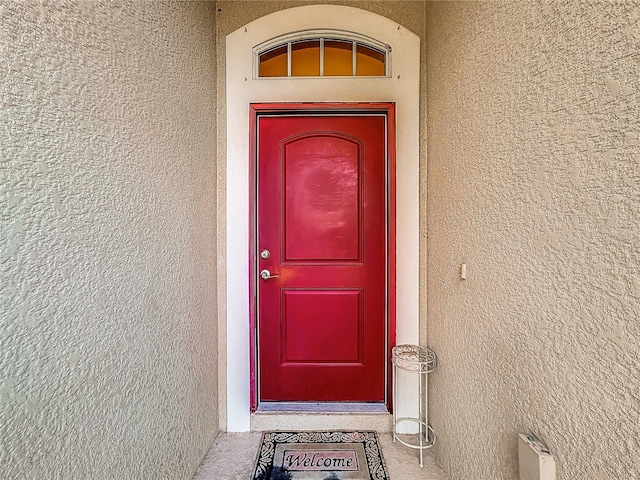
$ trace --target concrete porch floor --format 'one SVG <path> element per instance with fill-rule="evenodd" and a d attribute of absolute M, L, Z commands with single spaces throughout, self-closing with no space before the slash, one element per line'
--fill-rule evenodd
<path fill-rule="evenodd" d="M 194 480 L 250 480 L 253 467 L 261 437 L 260 433 L 254 432 L 252 433 L 220 433 L 194 476 Z M 403 446 L 399 443 L 394 444 L 390 433 L 380 433 L 379 437 L 384 458 L 388 471 L 391 480 L 411 480 L 415 479 L 434 480 L 447 480 L 446 476 L 438 464 L 431 450 L 426 450 L 424 454 L 424 468 L 420 468 L 418 460 L 418 451 Z"/>

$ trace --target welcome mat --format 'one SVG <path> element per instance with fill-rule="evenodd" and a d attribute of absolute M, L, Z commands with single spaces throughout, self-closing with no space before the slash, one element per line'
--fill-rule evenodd
<path fill-rule="evenodd" d="M 261 444 L 252 479 L 257 480 L 389 480 L 376 433 L 371 431 L 305 432 L 281 432 L 272 431 L 263 433 Z"/>

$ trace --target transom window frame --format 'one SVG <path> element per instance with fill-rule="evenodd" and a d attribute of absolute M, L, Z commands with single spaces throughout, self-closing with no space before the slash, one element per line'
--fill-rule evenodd
<path fill-rule="evenodd" d="M 309 78 L 313 79 L 324 78 L 356 78 L 360 79 L 367 78 L 392 78 L 392 47 L 374 38 L 355 32 L 333 29 L 313 29 L 293 32 L 270 39 L 257 45 L 253 49 L 252 61 L 253 79 L 258 80 L 289 79 L 300 79 Z M 381 76 L 356 76 L 354 67 L 351 75 L 334 76 L 330 75 L 324 75 L 324 40 L 335 41 L 353 42 L 353 60 L 355 64 L 355 57 L 356 45 L 361 45 L 380 52 L 384 55 L 384 62 L 385 74 Z M 299 42 L 320 40 L 320 76 L 292 76 L 291 59 L 292 44 Z M 261 77 L 259 73 L 260 63 L 260 55 L 287 45 L 287 76 L 267 76 Z"/>

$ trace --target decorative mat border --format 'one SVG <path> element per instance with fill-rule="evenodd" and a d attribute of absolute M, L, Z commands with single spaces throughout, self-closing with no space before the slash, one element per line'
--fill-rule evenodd
<path fill-rule="evenodd" d="M 367 466 L 371 480 L 389 480 L 389 478 L 376 431 L 303 431 L 295 432 L 273 431 L 265 431 L 262 436 L 260 447 L 255 464 L 252 480 L 270 480 L 273 468 L 273 461 L 277 444 L 285 444 L 300 443 L 304 444 L 315 443 L 359 443 L 363 445 L 367 462 Z"/>

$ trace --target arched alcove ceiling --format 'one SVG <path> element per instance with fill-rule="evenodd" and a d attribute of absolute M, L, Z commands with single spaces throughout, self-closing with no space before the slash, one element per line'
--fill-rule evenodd
<path fill-rule="evenodd" d="M 220 309 L 227 316 L 219 320 L 226 323 L 227 368 L 221 381 L 227 388 L 222 407 L 227 409 L 227 431 L 246 431 L 250 429 L 250 396 L 249 269 L 250 162 L 249 141 L 250 136 L 249 105 L 253 103 L 280 102 L 392 102 L 396 104 L 396 209 L 396 279 L 396 339 L 398 343 L 417 343 L 419 327 L 419 273 L 418 266 L 419 244 L 419 108 L 420 38 L 401 25 L 377 14 L 352 7 L 329 5 L 312 5 L 287 9 L 262 17 L 229 34 L 226 39 L 226 105 L 227 113 L 226 190 L 225 203 L 226 242 L 223 249 L 226 260 L 226 296 Z M 394 75 L 373 77 L 314 77 L 256 78 L 255 73 L 255 49 L 266 42 L 294 32 L 329 29 L 354 32 L 391 48 Z M 413 404 L 415 385 L 400 386 L 401 396 L 407 398 L 407 405 Z"/>

